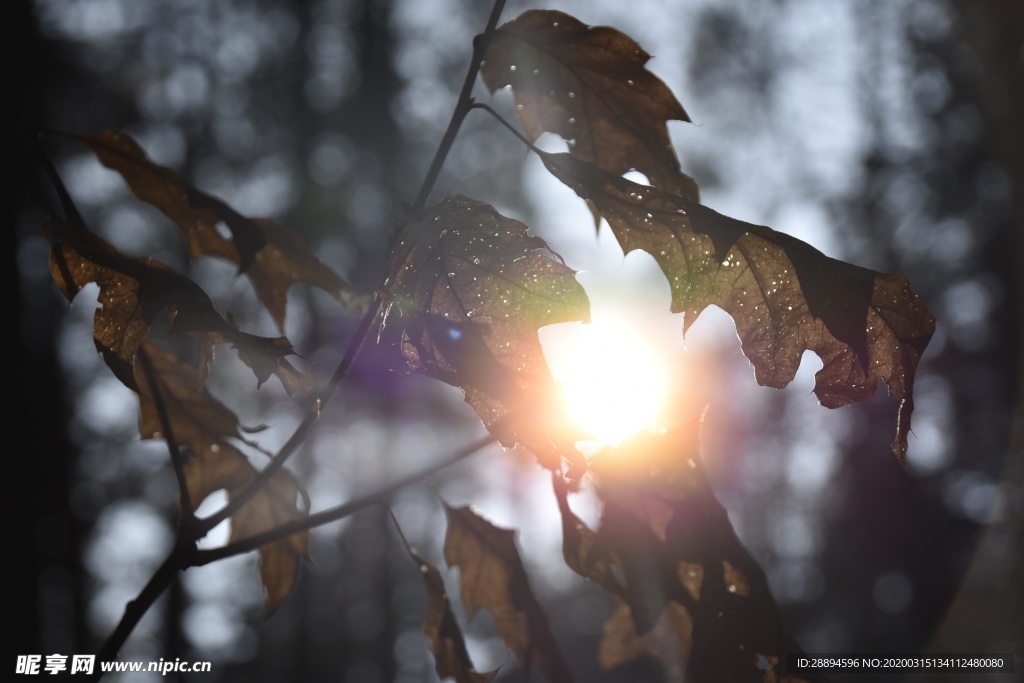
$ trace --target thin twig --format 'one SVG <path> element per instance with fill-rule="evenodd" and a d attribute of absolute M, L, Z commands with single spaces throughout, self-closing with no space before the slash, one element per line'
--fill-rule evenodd
<path fill-rule="evenodd" d="M 191 566 L 201 566 L 228 557 L 252 551 L 265 544 L 279 540 L 288 536 L 344 518 L 362 509 L 384 502 L 402 488 L 418 482 L 431 474 L 463 460 L 496 441 L 496 437 L 488 435 L 464 447 L 447 459 L 401 478 L 374 492 L 337 506 L 218 548 L 196 551 Z"/>
<path fill-rule="evenodd" d="M 397 532 L 406 548 L 411 551 L 412 547 L 409 541 L 400 525 L 393 507 L 391 505 L 387 505 L 387 510 Z"/>
<path fill-rule="evenodd" d="M 195 521 L 191 499 L 186 480 L 180 447 L 175 437 L 168 413 L 152 362 L 144 347 L 140 346 L 138 350 L 139 359 L 148 384 L 169 452 L 179 489 L 179 503 L 181 510 L 181 523 L 191 529 Z"/>
<path fill-rule="evenodd" d="M 380 296 L 375 296 L 370 309 L 361 321 L 341 363 L 318 398 L 316 408 L 310 411 L 289 439 L 262 471 L 220 511 L 198 521 L 201 533 L 207 532 L 234 514 L 264 486 L 305 439 L 310 429 L 319 417 L 319 411 L 331 397 L 345 375 L 369 333 L 373 323 L 380 311 L 383 301 Z M 471 95 L 487 46 L 500 18 L 506 0 L 496 0 L 483 33 L 474 40 L 474 52 L 455 109 L 419 191 L 413 210 L 414 215 L 423 209 L 435 184 L 463 120 L 474 105 Z"/>
<path fill-rule="evenodd" d="M 371 308 L 363 317 L 351 341 L 341 362 L 316 400 L 315 408 L 309 411 L 303 421 L 265 467 L 221 509 L 207 517 L 198 520 L 199 533 L 203 535 L 234 514 L 269 482 L 308 435 L 310 430 L 319 417 L 322 407 L 332 396 L 354 362 L 355 358 L 366 339 L 380 309 L 380 300 L 377 296 Z"/>
<path fill-rule="evenodd" d="M 66 219 L 73 227 L 81 233 L 88 233 L 84 221 L 68 191 L 54 164 L 39 138 L 40 134 L 40 129 L 32 127 L 22 118 L 20 113 L 16 108 L 12 108 L 16 120 L 24 133 L 31 143 L 48 179 L 56 192 Z M 84 234 L 78 235 L 84 242 Z"/>
<path fill-rule="evenodd" d="M 463 460 L 496 441 L 496 437 L 489 435 L 467 445 L 447 459 L 404 477 L 375 492 L 300 520 L 216 549 L 197 551 L 180 531 L 174 548 L 136 598 L 127 604 L 123 615 L 116 628 L 106 640 L 97 655 L 97 662 L 113 661 L 123 645 L 138 623 L 173 580 L 177 572 L 195 566 L 202 566 L 221 559 L 251 551 L 262 545 L 308 529 L 341 519 L 367 507 L 384 502 L 400 489 L 417 482 L 440 470 Z M 97 666 L 90 680 L 97 681 L 102 675 L 102 669 Z"/>
<path fill-rule="evenodd" d="M 454 111 L 421 187 L 413 206 L 413 213 L 417 214 L 424 208 L 464 118 L 473 107 L 472 91 L 484 56 L 491 37 L 496 28 L 505 4 L 505 0 L 496 0 L 493 6 L 484 32 L 475 38 L 473 55 Z"/>

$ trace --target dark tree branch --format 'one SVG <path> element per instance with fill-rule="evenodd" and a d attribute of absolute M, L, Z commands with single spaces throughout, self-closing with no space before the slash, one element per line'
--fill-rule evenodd
<path fill-rule="evenodd" d="M 178 571 L 187 568 L 187 561 L 191 553 L 182 550 L 183 546 L 178 544 L 153 575 L 137 597 L 127 604 L 122 619 L 98 652 L 96 658 L 97 663 L 89 680 L 95 681 L 100 679 L 103 673 L 99 663 L 115 660 L 120 649 L 141 619 L 174 579 Z"/>
<path fill-rule="evenodd" d="M 418 482 L 432 474 L 469 457 L 488 445 L 496 442 L 496 437 L 488 435 L 464 447 L 447 459 L 405 476 L 372 493 L 365 495 L 343 504 L 288 523 L 262 533 L 213 549 L 196 551 L 192 566 L 201 566 L 228 557 L 252 551 L 265 544 L 279 540 L 293 534 L 308 530 L 341 519 L 367 507 L 385 502 L 402 488 Z"/>

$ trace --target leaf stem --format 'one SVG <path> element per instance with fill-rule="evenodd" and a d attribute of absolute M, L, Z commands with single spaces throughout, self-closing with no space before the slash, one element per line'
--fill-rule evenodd
<path fill-rule="evenodd" d="M 492 34 L 496 28 L 506 0 L 496 0 L 493 6 L 484 32 L 474 39 L 474 48 L 470 65 L 463 83 L 455 109 L 419 191 L 413 207 L 413 214 L 419 213 L 425 206 L 440 173 L 442 167 L 465 117 L 473 109 L 474 102 L 471 94 L 477 78 L 481 64 Z"/>
<path fill-rule="evenodd" d="M 522 132 L 518 130 L 494 109 L 487 104 L 474 102 L 471 107 L 473 109 L 479 109 L 485 111 L 490 114 L 503 126 L 521 141 L 526 146 L 532 151 L 541 155 L 546 154 L 544 151 L 534 145 Z"/>
<path fill-rule="evenodd" d="M 293 534 L 308 530 L 346 517 L 362 509 L 384 502 L 399 490 L 451 465 L 460 462 L 487 446 L 496 442 L 496 437 L 489 435 L 467 445 L 446 459 L 400 478 L 382 488 L 343 504 L 282 525 L 266 531 L 218 548 L 196 551 L 191 566 L 201 566 L 228 557 L 252 551 L 265 544 L 279 540 Z"/>
<path fill-rule="evenodd" d="M 407 549 L 411 551 L 412 547 L 409 541 L 400 525 L 395 512 L 393 506 L 387 504 L 387 510 L 391 520 L 400 538 Z"/>
<path fill-rule="evenodd" d="M 78 232 L 75 236 L 80 238 L 80 241 L 85 241 L 84 235 L 89 232 L 54 163 L 40 140 L 41 129 L 32 127 L 22 119 L 20 112 L 14 109 L 15 118 L 24 133 L 31 143 L 48 179 L 56 192 L 58 199 L 67 221 Z"/>

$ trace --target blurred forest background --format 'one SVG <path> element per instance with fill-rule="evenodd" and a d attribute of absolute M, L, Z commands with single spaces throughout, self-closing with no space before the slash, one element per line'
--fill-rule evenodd
<path fill-rule="evenodd" d="M 726 214 L 796 235 L 830 255 L 878 270 L 903 272 L 940 321 L 919 373 L 914 428 L 905 470 L 890 453 L 896 405 L 886 398 L 827 412 L 809 395 L 818 361 L 808 356 L 795 384 L 781 392 L 758 387 L 725 316 L 707 312 L 683 345 L 678 318 L 652 330 L 674 348 L 679 368 L 712 368 L 677 390 L 690 403 L 708 404 L 704 459 L 737 530 L 767 573 L 788 625 L 807 651 L 1019 651 L 1021 636 L 1022 417 L 1020 408 L 1024 176 L 1024 6 L 1010 0 L 702 0 L 607 3 L 562 0 L 543 5 L 621 29 L 655 56 L 648 66 L 672 88 L 697 125 L 670 126 L 683 168 L 700 183 L 704 203 Z M 3 4 L 7 102 L 34 124 L 85 133 L 118 128 L 134 136 L 154 159 L 248 215 L 268 215 L 301 232 L 325 262 L 366 292 L 383 268 L 387 235 L 416 191 L 450 114 L 477 33 L 491 6 L 479 0 L 13 0 Z M 5 140 L 5 281 L 12 309 L 8 466 L 2 481 L 7 555 L 3 605 L 15 630 L 5 667 L 20 653 L 93 653 L 168 549 L 176 492 L 163 444 L 138 440 L 135 400 L 96 357 L 90 335 L 95 296 L 81 295 L 70 311 L 49 278 L 47 242 L 38 230 L 55 204 L 27 144 L 8 115 Z M 316 532 L 296 590 L 280 612 L 265 620 L 253 554 L 187 572 L 148 615 L 122 653 L 123 658 L 213 660 L 202 681 L 420 682 L 436 678 L 420 625 L 427 601 L 419 577 L 383 511 L 370 510 Z M 369 349 L 304 448 L 291 462 L 319 509 L 343 501 L 468 442 L 483 429 L 455 391 L 426 379 L 394 374 L 395 349 Z M 641 295 L 667 320 L 668 289 L 643 254 L 623 258 L 607 234 L 595 240 L 587 209 L 489 118 L 474 113 L 465 124 L 433 199 L 457 192 L 491 203 L 552 241 L 598 301 Z M 493 449 L 437 477 L 435 484 L 452 504 L 475 503 L 496 523 L 517 528 L 527 565 L 580 680 L 658 680 L 658 668 L 645 665 L 600 675 L 594 654 L 611 603 L 560 564 L 560 529 L 548 481 L 530 457 Z M 133 200 L 121 179 L 70 143 L 49 141 L 59 169 L 90 226 L 125 251 L 185 267 L 185 246 L 161 214 Z M 321 373 L 333 370 L 354 324 L 327 296 L 296 286 L 289 297 L 288 336 Z M 273 450 L 302 416 L 272 380 L 261 390 L 229 363 L 215 371 L 215 387 L 247 424 L 270 424 L 259 440 Z M 423 553 L 439 561 L 445 523 L 432 489 L 416 485 L 394 499 L 397 515 Z M 229 265 L 201 260 L 188 271 L 228 310 L 263 334 L 274 333 Z M 502 667 L 501 680 L 525 680 L 480 614 L 468 628 L 478 669 Z M 503 20 L 540 4 L 511 1 Z M 511 98 L 498 95 L 494 105 L 512 119 Z"/>

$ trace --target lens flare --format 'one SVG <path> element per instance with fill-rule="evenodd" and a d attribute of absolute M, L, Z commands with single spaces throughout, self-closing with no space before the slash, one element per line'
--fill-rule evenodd
<path fill-rule="evenodd" d="M 629 320 L 603 320 L 587 324 L 568 327 L 543 336 L 545 353 L 554 376 L 562 387 L 566 401 L 573 416 L 597 439 L 609 445 L 616 445 L 637 432 L 658 427 L 668 388 L 666 363 L 661 353 L 645 339 Z"/>

